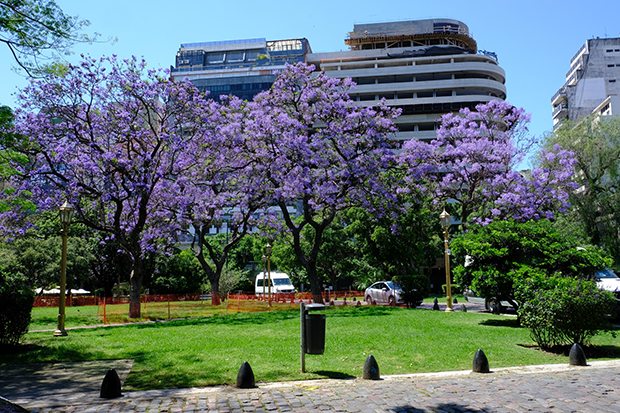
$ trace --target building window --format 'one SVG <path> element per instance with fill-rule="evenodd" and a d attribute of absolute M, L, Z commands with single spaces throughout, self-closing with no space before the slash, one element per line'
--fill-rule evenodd
<path fill-rule="evenodd" d="M 246 61 L 256 61 L 260 52 L 260 50 L 248 50 L 246 53 Z"/>
<path fill-rule="evenodd" d="M 616 79 L 610 79 L 609 82 L 611 83 L 615 83 L 616 81 Z"/>
<path fill-rule="evenodd" d="M 427 123 L 423 124 L 419 124 L 418 127 L 418 131 L 434 131 L 435 129 L 435 124 L 431 123 Z"/>
<path fill-rule="evenodd" d="M 211 64 L 218 63 L 223 63 L 224 61 L 224 53 L 220 52 L 216 53 L 209 53 L 207 56 L 207 63 Z"/>
<path fill-rule="evenodd" d="M 616 66 L 613 64 L 608 64 L 607 67 L 610 68 Z"/>
<path fill-rule="evenodd" d="M 227 52 L 226 55 L 226 61 L 229 62 L 243 62 L 244 60 L 244 52 L 242 51 L 236 51 L 234 52 Z"/>

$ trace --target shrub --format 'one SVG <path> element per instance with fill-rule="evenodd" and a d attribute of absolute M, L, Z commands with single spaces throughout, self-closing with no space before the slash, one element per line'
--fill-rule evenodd
<path fill-rule="evenodd" d="M 523 279 L 517 288 L 515 294 L 517 299 L 521 304 L 518 313 L 522 324 L 530 329 L 532 338 L 542 349 L 548 349 L 555 346 L 568 345 L 575 343 L 582 345 L 588 344 L 591 338 L 600 332 L 609 330 L 611 325 L 606 317 L 614 311 L 615 299 L 610 292 L 600 290 L 595 282 L 572 277 L 565 277 L 557 274 L 552 276 L 545 275 L 541 270 L 524 269 L 520 272 Z"/>
<path fill-rule="evenodd" d="M 415 307 L 417 302 L 428 296 L 430 292 L 430 285 L 427 276 L 417 274 L 415 275 L 401 275 L 393 277 L 393 282 L 399 285 L 403 291 L 401 296 L 403 300 L 408 307 Z"/>
<path fill-rule="evenodd" d="M 596 272 L 611 265 L 611 261 L 601 249 L 591 246 L 581 247 L 578 239 L 562 233 L 549 220 L 529 221 L 524 223 L 509 221 L 496 221 L 487 226 L 471 226 L 468 232 L 454 238 L 451 244 L 452 251 L 461 263 L 454 268 L 455 281 L 463 287 L 470 288 L 485 298 L 495 298 L 502 301 L 507 301 L 516 306 L 520 305 L 520 300 L 514 300 L 520 279 L 518 275 L 521 268 L 536 268 L 550 276 L 557 272 L 565 276 L 585 278 L 592 278 Z"/>
<path fill-rule="evenodd" d="M 31 286 L 23 275 L 11 275 L 4 271 L 0 271 L 0 301 L 2 304 L 0 307 L 0 346 L 16 346 L 23 335 L 27 332 L 34 300 L 34 292 Z"/>

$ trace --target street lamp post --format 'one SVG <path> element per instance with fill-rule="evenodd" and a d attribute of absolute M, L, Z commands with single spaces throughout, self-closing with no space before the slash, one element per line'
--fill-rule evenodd
<path fill-rule="evenodd" d="M 66 278 L 67 250 L 67 240 L 68 226 L 70 222 L 73 211 L 73 207 L 66 201 L 59 209 L 60 220 L 63 226 L 62 233 L 61 267 L 60 288 L 58 324 L 57 330 L 52 334 L 55 336 L 67 336 L 67 333 L 65 329 L 65 312 Z"/>
<path fill-rule="evenodd" d="M 265 255 L 267 259 L 267 263 L 268 283 L 269 288 L 268 291 L 269 296 L 268 301 L 268 306 L 271 307 L 271 287 L 270 266 L 270 260 L 272 252 L 272 246 L 268 243 L 265 247 Z"/>
<path fill-rule="evenodd" d="M 444 207 L 443 211 L 440 215 L 440 219 L 444 234 L 445 258 L 446 278 L 447 306 L 445 312 L 453 312 L 452 303 L 451 285 L 450 266 L 450 253 L 448 239 L 448 230 L 450 226 L 450 214 L 446 212 Z"/>

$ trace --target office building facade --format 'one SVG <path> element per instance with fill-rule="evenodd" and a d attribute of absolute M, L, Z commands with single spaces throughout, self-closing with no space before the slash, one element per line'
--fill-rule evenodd
<path fill-rule="evenodd" d="M 591 39 L 586 41 L 575 54 L 570 61 L 570 68 L 566 75 L 566 81 L 551 99 L 553 110 L 552 115 L 555 129 L 561 125 L 563 121 L 567 120 L 576 122 L 585 117 L 592 115 L 612 116 L 620 114 L 620 100 L 618 96 L 620 91 L 620 38 L 607 38 L 603 39 Z"/>
<path fill-rule="evenodd" d="M 474 108 L 477 104 L 506 99 L 505 72 L 499 65 L 496 54 L 478 50 L 476 41 L 471 37 L 468 26 L 458 20 L 446 19 L 430 19 L 424 20 L 355 25 L 345 41 L 350 50 L 341 52 L 308 54 L 307 61 L 334 78 L 352 78 L 357 84 L 351 95 L 358 105 L 371 106 L 384 97 L 388 105 L 402 109 L 402 114 L 395 122 L 399 130 L 395 140 L 404 141 L 414 138 L 428 140 L 436 138 L 437 120 L 444 114 L 457 111 L 465 107 Z"/>

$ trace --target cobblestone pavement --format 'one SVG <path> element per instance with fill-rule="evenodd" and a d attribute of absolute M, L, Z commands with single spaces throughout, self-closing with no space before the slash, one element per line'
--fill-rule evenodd
<path fill-rule="evenodd" d="M 381 412 L 573 412 L 620 412 L 620 360 L 591 362 L 588 367 L 570 367 L 566 365 L 540 366 L 492 370 L 488 375 L 468 372 L 454 372 L 383 377 L 377 381 L 361 380 L 318 380 L 298 382 L 259 384 L 255 389 L 239 389 L 227 386 L 205 388 L 128 392 L 118 399 L 99 399 L 98 391 L 65 392 L 64 397 L 46 401 L 40 394 L 23 392 L 17 401 L 33 413 L 79 413 L 164 412 L 168 413 L 211 412 L 237 413 L 246 412 L 268 413 L 279 412 L 321 413 L 328 412 L 358 412 L 362 413 Z"/>

